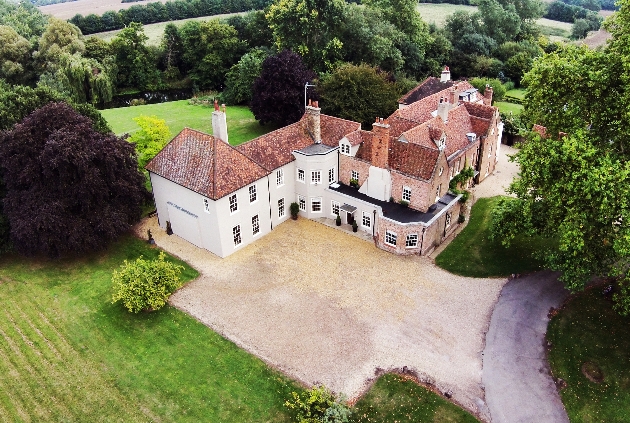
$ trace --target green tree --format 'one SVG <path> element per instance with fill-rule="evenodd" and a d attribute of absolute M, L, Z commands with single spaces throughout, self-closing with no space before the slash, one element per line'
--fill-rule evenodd
<path fill-rule="evenodd" d="M 162 61 L 167 79 L 176 79 L 180 77 L 180 68 L 181 66 L 183 49 L 182 40 L 179 32 L 179 28 L 173 23 L 169 23 L 165 27 L 161 45 L 163 57 Z"/>
<path fill-rule="evenodd" d="M 266 17 L 273 34 L 274 43 L 278 51 L 288 49 L 300 54 L 308 67 L 320 71 L 330 68 L 340 57 L 340 51 L 343 46 L 336 34 L 337 27 L 341 24 L 345 3 L 341 0 L 276 0 L 268 9 Z"/>
<path fill-rule="evenodd" d="M 132 119 L 141 129 L 132 134 L 128 139 L 129 142 L 134 143 L 138 157 L 139 168 L 143 170 L 146 165 L 166 144 L 171 138 L 171 133 L 164 119 L 160 119 L 156 116 L 140 116 Z"/>
<path fill-rule="evenodd" d="M 158 259 L 148 260 L 141 257 L 132 262 L 125 260 L 120 269 L 114 271 L 112 277 L 113 289 L 112 302 L 115 303 L 120 301 L 128 311 L 134 313 L 157 310 L 163 307 L 172 293 L 182 285 L 180 275 L 184 267 L 165 260 L 165 253 L 160 251 Z"/>
<path fill-rule="evenodd" d="M 16 32 L 13 28 L 4 25 L 0 25 L 0 77 L 11 83 L 28 83 L 32 76 L 30 55 L 31 45 L 27 40 Z"/>
<path fill-rule="evenodd" d="M 161 86 L 160 76 L 156 66 L 156 59 L 146 44 L 148 38 L 145 34 L 142 24 L 132 22 L 126 27 L 112 40 L 111 44 L 113 52 L 116 58 L 116 63 L 118 71 L 117 78 L 117 87 L 133 87 L 141 90 L 155 88 Z"/>
<path fill-rule="evenodd" d="M 400 94 L 395 83 L 389 81 L 387 74 L 380 72 L 375 68 L 365 65 L 357 65 L 346 64 L 338 68 L 331 74 L 324 77 L 320 82 L 318 89 L 321 96 L 323 112 L 338 117 L 359 122 L 368 129 L 374 121 L 375 117 L 389 116 L 397 107 L 397 100 Z"/>
<path fill-rule="evenodd" d="M 245 51 L 245 43 L 239 40 L 236 30 L 232 27 L 217 20 L 202 21 L 188 21 L 181 27 L 179 32 L 182 40 L 182 62 L 192 81 L 201 89 L 222 89 L 225 82 L 225 76 L 231 67 L 235 64 Z"/>
<path fill-rule="evenodd" d="M 505 201 L 495 211 L 493 219 L 493 233 L 508 243 L 517 233 L 536 234 L 558 238 L 558 248 L 542 252 L 550 268 L 562 272 L 561 279 L 570 290 L 581 290 L 591 277 L 607 275 L 618 277 L 619 289 L 614 296 L 616 309 L 624 314 L 630 314 L 630 166 L 628 145 L 630 116 L 627 106 L 630 94 L 630 0 L 621 0 L 620 10 L 608 27 L 614 37 L 604 51 L 594 51 L 584 47 L 570 46 L 539 58 L 524 79 L 528 85 L 524 113 L 531 121 L 546 126 L 546 138 L 534 133 L 515 156 L 522 170 L 509 189 L 518 198 Z"/>
<path fill-rule="evenodd" d="M 47 24 L 48 16 L 44 15 L 35 7 L 31 3 L 26 1 L 16 2 L 12 2 L 5 0 L 0 0 L 0 25 L 4 25 L 12 27 L 19 34 L 34 44 L 43 32 Z"/>
<path fill-rule="evenodd" d="M 60 20 L 56 18 L 50 18 L 49 22 L 39 41 L 39 47 L 36 53 L 36 58 L 44 68 L 48 63 L 57 61 L 57 57 L 62 53 L 66 53 L 71 55 L 76 53 L 83 54 L 85 51 L 85 46 L 81 32 L 78 27 L 68 22 Z"/>
<path fill-rule="evenodd" d="M 248 104 L 252 98 L 252 89 L 254 81 L 259 77 L 262 71 L 262 64 L 268 55 L 267 51 L 259 49 L 255 49 L 242 56 L 238 63 L 234 65 L 226 75 L 226 79 L 225 88 L 222 94 L 224 101 L 229 104 Z"/>
<path fill-rule="evenodd" d="M 493 101 L 501 101 L 505 95 L 507 90 L 500 80 L 496 79 L 488 78 L 473 78 L 468 82 L 472 85 L 479 90 L 480 93 L 484 94 L 487 84 L 493 89 Z"/>

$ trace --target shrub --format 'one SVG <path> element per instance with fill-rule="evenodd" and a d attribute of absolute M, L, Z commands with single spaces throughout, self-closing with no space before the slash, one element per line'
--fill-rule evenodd
<path fill-rule="evenodd" d="M 121 301 L 129 312 L 150 311 L 159 309 L 165 305 L 167 300 L 172 293 L 182 285 L 179 277 L 184 267 L 171 262 L 165 261 L 165 253 L 160 251 L 159 258 L 152 260 L 146 260 L 142 256 L 132 262 L 125 260 L 120 269 L 113 272 L 112 279 L 114 291 L 112 298 L 113 303 Z"/>
<path fill-rule="evenodd" d="M 359 181 L 356 179 L 350 179 L 349 184 L 350 182 L 350 186 L 357 188 L 359 185 Z"/>
<path fill-rule="evenodd" d="M 299 213 L 299 204 L 296 202 L 292 202 L 290 205 L 290 212 L 293 219 L 296 219 Z"/>
<path fill-rule="evenodd" d="M 409 206 L 409 202 L 408 202 L 404 200 L 400 200 L 399 204 L 405 207 L 408 207 Z"/>
<path fill-rule="evenodd" d="M 324 386 L 317 386 L 300 394 L 292 392 L 292 399 L 286 401 L 285 406 L 296 412 L 296 422 L 301 423 L 347 423 L 350 415 L 350 410 L 348 406 L 341 401 L 337 400 L 333 394 Z"/>

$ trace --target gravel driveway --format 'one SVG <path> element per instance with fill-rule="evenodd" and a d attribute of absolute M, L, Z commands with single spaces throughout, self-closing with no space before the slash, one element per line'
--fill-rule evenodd
<path fill-rule="evenodd" d="M 316 222 L 303 219 L 285 222 L 257 242 L 224 259 L 198 248 L 176 236 L 167 236 L 153 218 L 144 221 L 136 230 L 143 235 L 150 227 L 159 246 L 186 261 L 200 272 L 201 276 L 181 289 L 171 297 L 171 304 L 188 313 L 243 348 L 290 376 L 308 385 L 320 383 L 353 399 L 366 390 L 378 370 L 408 369 L 416 372 L 422 381 L 433 385 L 442 392 L 452 391 L 453 400 L 489 422 L 482 381 L 482 353 L 492 311 L 506 279 L 465 278 L 453 275 L 435 266 L 430 258 L 413 256 L 401 257 L 379 250 L 371 243 Z M 504 155 L 512 150 L 502 145 L 502 156 L 495 178 L 490 178 L 477 188 L 476 196 L 500 194 L 514 172 L 502 170 L 510 165 Z"/>

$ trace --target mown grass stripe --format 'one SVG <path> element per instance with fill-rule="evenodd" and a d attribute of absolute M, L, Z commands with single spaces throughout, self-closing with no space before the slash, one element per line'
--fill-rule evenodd
<path fill-rule="evenodd" d="M 2 422 L 8 422 L 12 423 L 18 421 L 26 422 L 31 420 L 25 410 L 25 405 L 20 397 L 16 398 L 13 394 L 12 386 L 9 385 L 9 379 L 17 377 L 18 372 L 11 364 L 8 360 L 3 359 L 2 351 L 0 349 L 0 372 L 3 376 L 0 380 L 0 417 Z"/>
<path fill-rule="evenodd" d="M 13 378 L 7 379 L 9 382 L 14 381 L 8 388 L 19 395 L 24 405 L 24 409 L 29 411 L 29 417 L 34 417 L 38 420 L 42 420 L 50 417 L 50 412 L 42 408 L 40 403 L 36 400 L 42 393 L 37 385 L 33 386 L 33 381 L 37 379 L 32 368 L 28 364 L 19 350 L 16 351 L 12 346 L 13 342 L 4 331 L 0 328 L 0 340 L 5 341 L 0 343 L 0 359 L 12 366 L 15 371 Z"/>
<path fill-rule="evenodd" d="M 78 351 L 70 345 L 65 336 L 61 334 L 59 330 L 51 324 L 49 319 L 41 312 L 36 312 L 41 321 L 37 325 L 53 332 L 56 336 L 48 335 L 54 342 L 62 345 L 58 348 L 53 347 L 58 353 L 63 350 L 63 354 L 54 354 L 46 343 L 46 351 L 41 355 L 42 373 L 48 375 L 50 388 L 56 390 L 64 403 L 69 407 L 68 413 L 76 417 L 93 415 L 97 417 L 103 406 L 113 409 L 121 407 L 127 410 L 126 415 L 130 418 L 137 418 L 147 413 L 138 412 L 138 408 L 133 402 L 129 402 L 115 387 L 104 378 L 104 374 L 98 369 L 98 364 L 88 360 Z M 26 328 L 20 329 L 16 326 L 18 332 L 32 342 L 32 337 L 38 334 L 32 329 L 35 325 L 24 311 L 38 308 L 34 302 L 26 307 L 22 307 L 18 310 L 11 309 L 11 313 L 19 313 L 20 319 L 29 329 L 32 333 L 28 334 Z M 42 351 L 32 350 L 38 356 Z M 99 391 L 91 388 L 95 386 L 100 386 Z M 154 422 L 159 419 L 153 417 Z M 12 319 L 14 324 L 16 319 Z"/>

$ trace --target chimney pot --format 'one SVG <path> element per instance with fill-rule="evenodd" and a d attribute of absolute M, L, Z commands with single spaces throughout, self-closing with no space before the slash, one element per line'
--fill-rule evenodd
<path fill-rule="evenodd" d="M 226 113 L 226 105 L 224 104 L 221 105 L 223 113 Z"/>
<path fill-rule="evenodd" d="M 316 100 L 314 101 L 313 102 L 313 107 L 317 108 L 319 107 L 318 105 L 318 101 Z"/>
<path fill-rule="evenodd" d="M 312 106 L 312 101 L 310 98 L 308 101 L 308 106 Z"/>
<path fill-rule="evenodd" d="M 219 109 L 218 100 L 216 99 L 214 99 L 214 107 L 215 111 L 219 111 Z"/>

